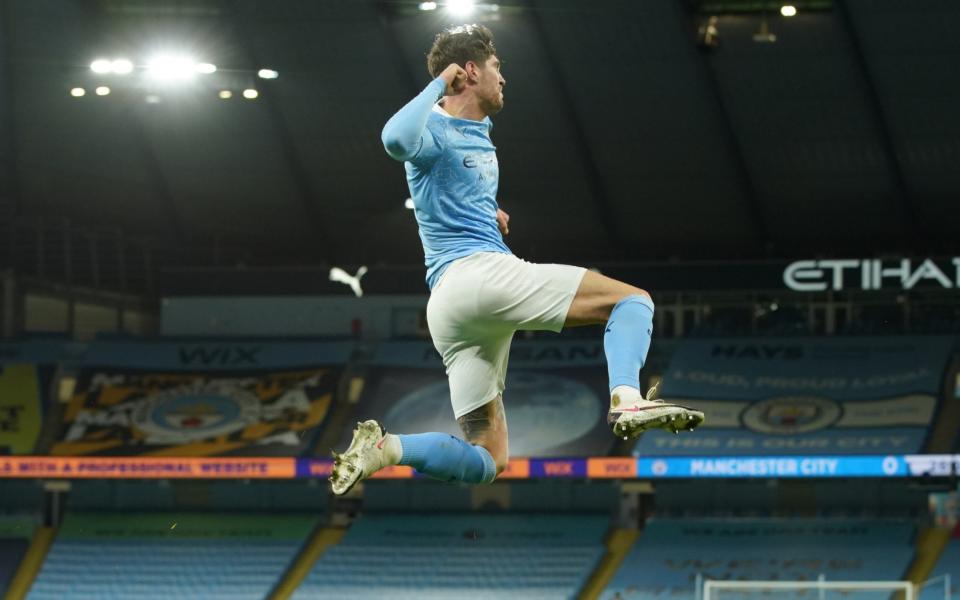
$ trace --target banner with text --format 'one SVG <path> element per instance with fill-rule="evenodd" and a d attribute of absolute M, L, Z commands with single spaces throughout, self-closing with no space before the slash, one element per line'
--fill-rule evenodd
<path fill-rule="evenodd" d="M 943 390 L 944 372 L 957 338 L 950 336 L 907 336 L 899 337 L 795 338 L 754 338 L 682 340 L 664 376 L 662 394 L 666 400 L 702 409 L 707 419 L 693 436 L 673 436 L 657 430 L 645 433 L 634 448 L 637 456 L 785 454 L 850 454 L 905 453 L 921 451 Z"/>
<path fill-rule="evenodd" d="M 296 455 L 310 447 L 328 412 L 342 372 L 339 366 L 309 369 L 216 373 L 161 372 L 108 369 L 88 369 L 81 372 L 75 392 L 66 409 L 59 439 L 50 450 L 52 455 L 106 455 L 205 456 Z"/>
<path fill-rule="evenodd" d="M 960 472 L 960 455 L 872 455 L 868 456 L 767 456 L 634 458 L 618 457 L 567 458 L 513 458 L 498 479 L 534 479 L 545 478 L 600 479 L 719 478 L 743 479 L 806 478 L 900 478 L 904 477 L 933 478 L 955 478 Z M 266 457 L 201 458 L 197 457 L 119 456 L 61 457 L 40 456 L 0 456 L 0 478 L 101 479 L 256 479 L 329 478 L 334 461 L 324 458 Z M 412 479 L 425 477 L 406 466 L 393 466 L 376 472 L 372 479 Z"/>

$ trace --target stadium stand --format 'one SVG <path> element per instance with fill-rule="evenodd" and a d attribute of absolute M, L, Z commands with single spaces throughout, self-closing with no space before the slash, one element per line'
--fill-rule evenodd
<path fill-rule="evenodd" d="M 696 577 L 725 580 L 815 580 L 822 574 L 829 580 L 855 581 L 901 579 L 906 571 L 913 555 L 911 542 L 915 527 L 910 522 L 890 520 L 824 519 L 651 519 L 601 596 L 602 600 L 667 598 L 694 599 Z"/>
<path fill-rule="evenodd" d="M 274 516 L 237 514 L 164 513 L 122 514 L 73 513 L 68 515 L 27 598 L 31 600 L 70 598 L 111 599 L 137 598 L 142 600 L 178 598 L 233 599 L 263 599 L 278 581 L 317 522 L 313 517 L 293 515 Z"/>
<path fill-rule="evenodd" d="M 29 548 L 31 538 L 37 524 L 35 516 L 23 514 L 0 514 L 0 594 L 7 590 L 15 575 L 23 557 Z"/>
<path fill-rule="evenodd" d="M 566 516 L 562 515 L 371 515 L 367 514 L 356 522 L 339 545 L 327 551 L 317 563 L 294 595 L 293 599 L 330 598 L 446 599 L 459 596 L 469 589 L 469 597 L 479 599 L 547 599 L 574 598 L 603 554 L 602 539 L 609 522 L 607 516 L 589 515 Z"/>
<path fill-rule="evenodd" d="M 942 600 L 944 596 L 942 577 L 950 574 L 950 598 L 960 598 L 960 529 L 957 529 L 943 550 L 933 570 L 928 576 L 928 580 L 938 580 L 940 584 L 933 584 L 923 589 L 920 600 Z"/>
<path fill-rule="evenodd" d="M 15 539 L 0 538 L 0 591 L 6 590 L 16 571 L 22 557 L 25 553 L 29 544 L 29 540 L 21 538 Z"/>

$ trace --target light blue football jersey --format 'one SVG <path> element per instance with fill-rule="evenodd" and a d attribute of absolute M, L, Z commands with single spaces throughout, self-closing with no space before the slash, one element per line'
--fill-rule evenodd
<path fill-rule="evenodd" d="M 424 251 L 428 286 L 433 289 L 446 268 L 454 260 L 479 252 L 511 253 L 504 242 L 496 221 L 499 170 L 494 146 L 490 138 L 492 123 L 489 118 L 479 121 L 452 117 L 436 104 L 447 84 L 441 79 L 436 79 L 418 96 L 395 115 L 385 126 L 382 137 L 388 153 L 394 158 L 405 161 L 405 170 Z"/>

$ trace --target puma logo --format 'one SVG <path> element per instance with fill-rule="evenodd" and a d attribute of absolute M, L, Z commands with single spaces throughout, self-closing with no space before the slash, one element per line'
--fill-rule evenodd
<path fill-rule="evenodd" d="M 367 273 L 368 269 L 366 266 L 360 266 L 356 274 L 352 276 L 342 269 L 338 267 L 331 268 L 329 274 L 329 280 L 332 281 L 342 283 L 349 286 L 357 297 L 363 297 L 363 291 L 360 282 L 361 278 Z"/>

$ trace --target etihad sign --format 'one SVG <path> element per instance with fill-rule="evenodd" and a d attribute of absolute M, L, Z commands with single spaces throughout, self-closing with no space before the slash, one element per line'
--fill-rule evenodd
<path fill-rule="evenodd" d="M 924 280 L 945 289 L 960 289 L 960 256 L 936 262 L 929 258 L 917 262 L 910 259 L 887 260 L 879 259 L 837 259 L 796 261 L 787 266 L 783 274 L 783 281 L 789 289 L 802 292 L 839 291 L 846 289 L 877 290 L 884 288 L 910 290 Z"/>

